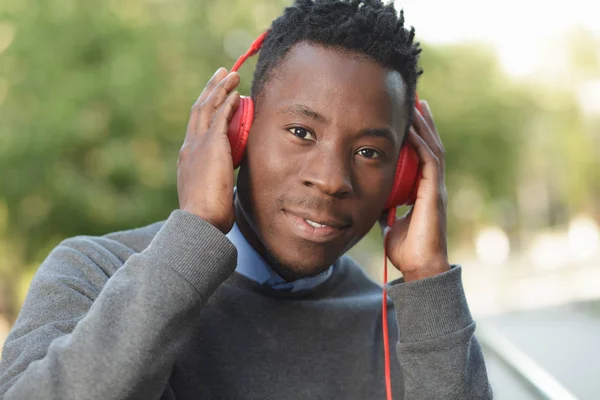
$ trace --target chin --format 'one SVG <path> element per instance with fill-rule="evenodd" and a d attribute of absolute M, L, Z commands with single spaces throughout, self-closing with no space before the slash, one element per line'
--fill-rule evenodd
<path fill-rule="evenodd" d="M 333 240 L 324 242 L 316 242 L 300 237 L 288 229 L 285 223 L 281 224 L 272 224 L 262 231 L 260 238 L 266 254 L 266 260 L 279 275 L 288 281 L 310 276 L 314 276 L 326 270 L 333 264 L 363 236 L 351 229 Z M 276 222 L 282 221 L 274 218 Z"/>
<path fill-rule="evenodd" d="M 297 251 L 286 252 L 278 251 L 278 249 L 267 246 L 269 257 L 269 263 L 278 274 L 287 280 L 292 280 L 299 279 L 303 277 L 314 276 L 328 269 L 337 259 L 341 254 L 331 254 L 331 249 L 313 248 L 317 246 L 300 246 L 300 249 L 296 246 L 284 247 L 279 240 L 277 248 L 296 248 Z"/>

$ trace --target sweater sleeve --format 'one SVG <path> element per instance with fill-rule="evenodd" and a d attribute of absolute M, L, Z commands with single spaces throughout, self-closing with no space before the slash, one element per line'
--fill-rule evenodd
<path fill-rule="evenodd" d="M 475 325 L 470 313 L 462 285 L 461 274 L 461 267 L 455 266 L 449 271 L 439 275 L 421 280 L 405 283 L 400 279 L 388 284 L 388 294 L 394 304 L 399 333 L 399 338 L 396 349 L 404 380 L 404 398 L 413 400 L 424 399 L 444 399 L 448 400 L 477 399 L 492 399 L 492 391 L 488 381 L 485 363 L 479 343 L 474 335 Z"/>
<path fill-rule="evenodd" d="M 117 399 L 158 399 L 165 390 L 175 360 L 184 349 L 182 345 L 193 332 L 192 317 L 236 267 L 236 249 L 219 230 L 191 213 L 176 210 L 169 218 L 145 250 L 132 256 L 109 278 L 105 272 L 106 264 L 119 262 L 114 255 L 88 238 L 69 239 L 54 249 L 36 273 L 17 321 L 6 341 L 0 366 L 0 398 L 7 400 L 40 399 L 56 400 Z"/>

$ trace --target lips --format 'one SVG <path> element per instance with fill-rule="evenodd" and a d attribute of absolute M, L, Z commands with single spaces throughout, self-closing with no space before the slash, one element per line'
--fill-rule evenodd
<path fill-rule="evenodd" d="M 286 212 L 296 217 L 304 219 L 310 225 L 316 228 L 329 227 L 333 228 L 342 229 L 347 227 L 351 224 L 341 218 L 337 218 L 332 216 L 323 214 L 319 215 L 307 212 L 302 211 L 290 210 L 283 210 Z"/>
<path fill-rule="evenodd" d="M 314 216 L 309 213 L 301 211 L 297 211 L 283 210 L 292 232 L 304 240 L 320 243 L 326 243 L 334 240 L 345 234 L 350 225 L 349 223 L 337 218 L 327 215 Z"/>

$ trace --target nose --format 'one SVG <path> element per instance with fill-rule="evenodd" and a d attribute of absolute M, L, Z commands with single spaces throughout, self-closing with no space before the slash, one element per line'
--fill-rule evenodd
<path fill-rule="evenodd" d="M 327 195 L 338 197 L 344 197 L 353 192 L 351 173 L 351 160 L 344 151 L 329 149 L 324 149 L 321 151 L 314 151 L 312 155 L 308 160 L 301 172 L 301 178 L 304 185 L 308 187 L 315 188 Z"/>

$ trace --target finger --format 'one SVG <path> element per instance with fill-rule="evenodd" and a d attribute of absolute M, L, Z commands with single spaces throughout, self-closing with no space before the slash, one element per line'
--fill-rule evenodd
<path fill-rule="evenodd" d="M 206 85 L 196 102 L 200 103 L 204 102 L 207 97 L 222 80 L 228 76 L 228 72 L 224 67 L 220 67 L 213 75 L 209 80 Z"/>
<path fill-rule="evenodd" d="M 429 148 L 433 151 L 436 156 L 440 157 L 442 152 L 441 149 L 441 143 L 438 142 L 432 130 L 432 126 L 429 125 L 419 110 L 415 106 L 414 113 L 415 113 L 414 124 L 418 133 L 424 140 L 428 144 Z"/>
<path fill-rule="evenodd" d="M 422 114 L 427 123 L 431 128 L 433 134 L 438 144 L 441 151 L 442 159 L 444 154 L 444 148 L 442 140 L 437 129 L 437 127 L 433 118 L 430 106 L 426 100 L 421 101 L 423 112 Z"/>
<path fill-rule="evenodd" d="M 238 91 L 232 91 L 227 97 L 223 103 L 215 114 L 211 125 L 210 132 L 227 135 L 229 122 L 233 115 L 239 104 L 240 97 Z"/>
<path fill-rule="evenodd" d="M 196 128 L 196 133 L 205 132 L 209 129 L 213 117 L 233 89 L 239 84 L 240 78 L 238 72 L 232 72 L 219 83 L 209 95 L 200 107 L 200 114 L 198 124 Z"/>
<path fill-rule="evenodd" d="M 427 101 L 425 100 L 420 100 L 421 110 L 422 110 L 421 114 L 424 118 L 427 123 L 432 129 L 432 131 L 437 132 L 437 128 L 434 120 L 432 114 L 430 107 Z"/>
<path fill-rule="evenodd" d="M 425 120 L 422 114 L 415 109 L 415 119 L 419 127 L 418 134 L 427 144 L 429 148 L 434 154 L 437 158 L 439 162 L 441 172 L 444 173 L 445 165 L 444 150 L 442 145 L 441 140 L 437 134 L 437 131 L 432 131 L 432 130 Z"/>
<path fill-rule="evenodd" d="M 212 91 L 216 85 L 224 79 L 227 75 L 227 70 L 222 67 L 217 70 L 209 80 L 205 86 L 205 87 L 196 101 L 193 105 L 190 113 L 190 117 L 187 128 L 186 133 L 186 139 L 188 134 L 192 134 L 196 131 L 196 127 L 199 116 L 200 106 Z"/>
<path fill-rule="evenodd" d="M 409 142 L 415 149 L 421 161 L 422 167 L 421 169 L 422 173 L 422 178 L 433 182 L 437 185 L 442 176 L 442 172 L 439 159 L 437 157 L 430 148 L 427 142 L 417 133 L 415 129 L 411 126 L 409 129 L 409 134 L 408 138 Z"/>

